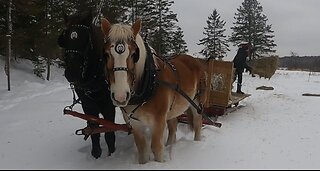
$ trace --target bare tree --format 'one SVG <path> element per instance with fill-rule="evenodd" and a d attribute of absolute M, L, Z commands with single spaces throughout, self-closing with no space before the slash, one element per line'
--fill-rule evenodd
<path fill-rule="evenodd" d="M 11 16 L 12 10 L 12 0 L 9 0 L 8 3 L 8 35 L 7 33 L 8 41 L 8 51 L 6 63 L 5 68 L 6 73 L 8 80 L 8 91 L 10 91 L 10 63 L 12 50 L 11 47 L 11 43 L 12 27 L 12 20 Z"/>

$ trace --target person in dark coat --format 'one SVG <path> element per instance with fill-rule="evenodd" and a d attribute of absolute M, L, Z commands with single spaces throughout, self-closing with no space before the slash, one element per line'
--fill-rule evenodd
<path fill-rule="evenodd" d="M 251 46 L 250 43 L 244 42 L 239 45 L 239 48 L 236 55 L 233 60 L 235 71 L 234 80 L 238 79 L 237 82 L 237 93 L 243 94 L 245 93 L 241 91 L 242 81 L 242 75 L 244 71 L 244 69 L 248 70 L 251 73 L 252 68 L 251 67 L 247 65 L 247 58 L 252 52 Z"/>

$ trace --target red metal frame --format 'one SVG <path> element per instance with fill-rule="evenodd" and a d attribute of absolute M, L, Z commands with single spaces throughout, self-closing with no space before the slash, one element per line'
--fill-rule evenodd
<path fill-rule="evenodd" d="M 107 120 L 97 117 L 92 115 L 84 114 L 74 111 L 66 109 L 64 109 L 64 114 L 69 115 L 71 115 L 88 121 L 92 121 L 97 123 L 98 124 L 103 126 L 94 131 L 94 133 L 104 132 L 117 131 L 119 131 L 130 132 L 130 128 L 126 125 L 128 124 L 117 124 Z"/>

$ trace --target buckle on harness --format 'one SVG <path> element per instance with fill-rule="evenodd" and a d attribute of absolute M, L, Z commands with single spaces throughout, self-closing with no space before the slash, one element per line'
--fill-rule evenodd
<path fill-rule="evenodd" d="M 80 129 L 76 130 L 75 133 L 77 135 L 84 135 L 84 140 L 87 140 L 90 135 L 91 135 L 94 130 L 94 128 L 91 128 L 87 126 L 87 127 Z"/>

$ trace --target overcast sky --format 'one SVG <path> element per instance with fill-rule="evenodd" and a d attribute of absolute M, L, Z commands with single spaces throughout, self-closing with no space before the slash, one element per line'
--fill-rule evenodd
<path fill-rule="evenodd" d="M 301 56 L 307 55 L 320 55 L 320 0 L 257 0 L 263 8 L 263 12 L 268 18 L 267 24 L 271 24 L 275 35 L 274 39 L 277 46 L 275 49 L 280 57 L 289 55 L 294 52 Z M 184 30 L 184 38 L 188 44 L 189 53 L 193 54 L 199 52 L 203 47 L 197 44 L 203 37 L 204 27 L 207 26 L 206 21 L 214 9 L 216 9 L 220 15 L 222 20 L 226 21 L 226 30 L 225 34 L 229 36 L 232 30 L 230 28 L 235 20 L 233 17 L 244 0 L 174 0 L 174 3 L 172 7 L 173 12 L 176 13 L 179 21 L 179 26 Z M 236 53 L 236 47 L 230 44 L 230 51 L 227 55 L 227 59 L 232 59 Z"/>

